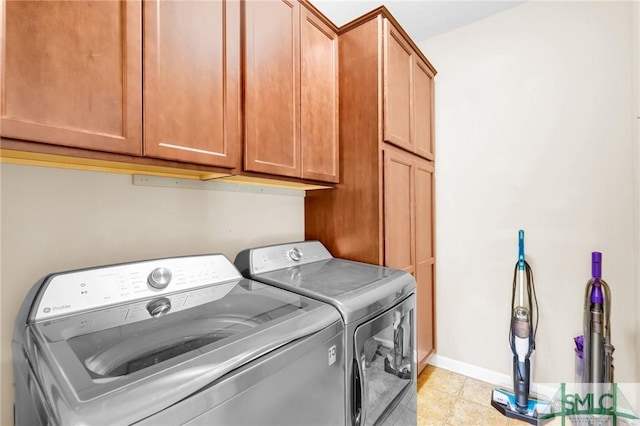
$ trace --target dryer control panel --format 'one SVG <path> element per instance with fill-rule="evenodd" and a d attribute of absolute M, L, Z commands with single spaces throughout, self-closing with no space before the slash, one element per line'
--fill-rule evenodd
<path fill-rule="evenodd" d="M 152 260 L 55 274 L 49 278 L 41 295 L 36 301 L 37 308 L 35 320 L 47 319 L 141 299 L 182 291 L 243 278 L 235 267 L 223 254 L 217 254 Z"/>
<path fill-rule="evenodd" d="M 332 259 L 333 257 L 320 241 L 302 241 L 304 242 L 291 243 L 251 249 L 239 254 L 236 264 L 243 272 L 247 265 L 237 265 L 243 258 L 248 259 L 251 275 L 258 274 L 305 264 Z"/>

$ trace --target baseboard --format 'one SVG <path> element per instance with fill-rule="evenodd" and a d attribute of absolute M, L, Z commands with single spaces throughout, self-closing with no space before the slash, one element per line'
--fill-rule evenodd
<path fill-rule="evenodd" d="M 453 359 L 435 354 L 430 359 L 428 364 L 454 372 L 471 378 L 489 383 L 498 387 L 504 388 L 508 390 L 512 389 L 512 378 L 510 375 L 501 373 L 481 367 Z M 532 383 L 531 392 L 533 398 L 537 398 L 537 395 L 544 399 L 550 399 L 558 390 L 560 386 L 552 386 L 545 384 Z"/>
<path fill-rule="evenodd" d="M 481 367 L 453 359 L 434 354 L 429 361 L 429 364 L 439 368 L 442 368 L 453 372 L 498 386 L 511 388 L 512 379 L 511 376 Z"/>

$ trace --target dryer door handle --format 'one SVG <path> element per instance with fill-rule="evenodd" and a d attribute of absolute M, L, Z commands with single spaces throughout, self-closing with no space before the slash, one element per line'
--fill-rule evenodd
<path fill-rule="evenodd" d="M 356 358 L 353 361 L 351 387 L 352 391 L 351 396 L 352 399 L 351 404 L 352 411 L 351 416 L 353 426 L 360 426 L 362 423 L 362 417 L 363 413 L 362 406 L 362 397 L 363 393 L 362 388 L 363 382 L 359 364 Z"/>

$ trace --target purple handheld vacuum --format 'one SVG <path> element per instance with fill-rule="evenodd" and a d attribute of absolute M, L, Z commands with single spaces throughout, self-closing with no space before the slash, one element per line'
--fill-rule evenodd
<path fill-rule="evenodd" d="M 611 344 L 610 325 L 611 293 L 608 285 L 602 278 L 602 252 L 592 252 L 592 277 L 587 284 L 585 294 L 584 321 L 584 356 L 583 383 L 613 383 L 613 354 L 614 348 Z"/>

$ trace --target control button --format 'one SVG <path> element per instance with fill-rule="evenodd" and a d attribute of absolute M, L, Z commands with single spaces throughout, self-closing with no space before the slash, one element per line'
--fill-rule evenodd
<path fill-rule="evenodd" d="M 170 270 L 166 268 L 161 267 L 154 269 L 148 277 L 148 284 L 152 287 L 158 289 L 164 289 L 170 283 L 172 278 L 172 274 Z"/>
<path fill-rule="evenodd" d="M 159 298 L 153 300 L 147 304 L 146 308 L 149 313 L 152 317 L 157 318 L 169 312 L 171 308 L 171 303 L 169 299 L 165 298 Z"/>
<path fill-rule="evenodd" d="M 297 248 L 293 247 L 288 253 L 289 256 L 291 260 L 296 261 L 296 262 L 300 260 L 302 256 L 302 252 Z"/>

